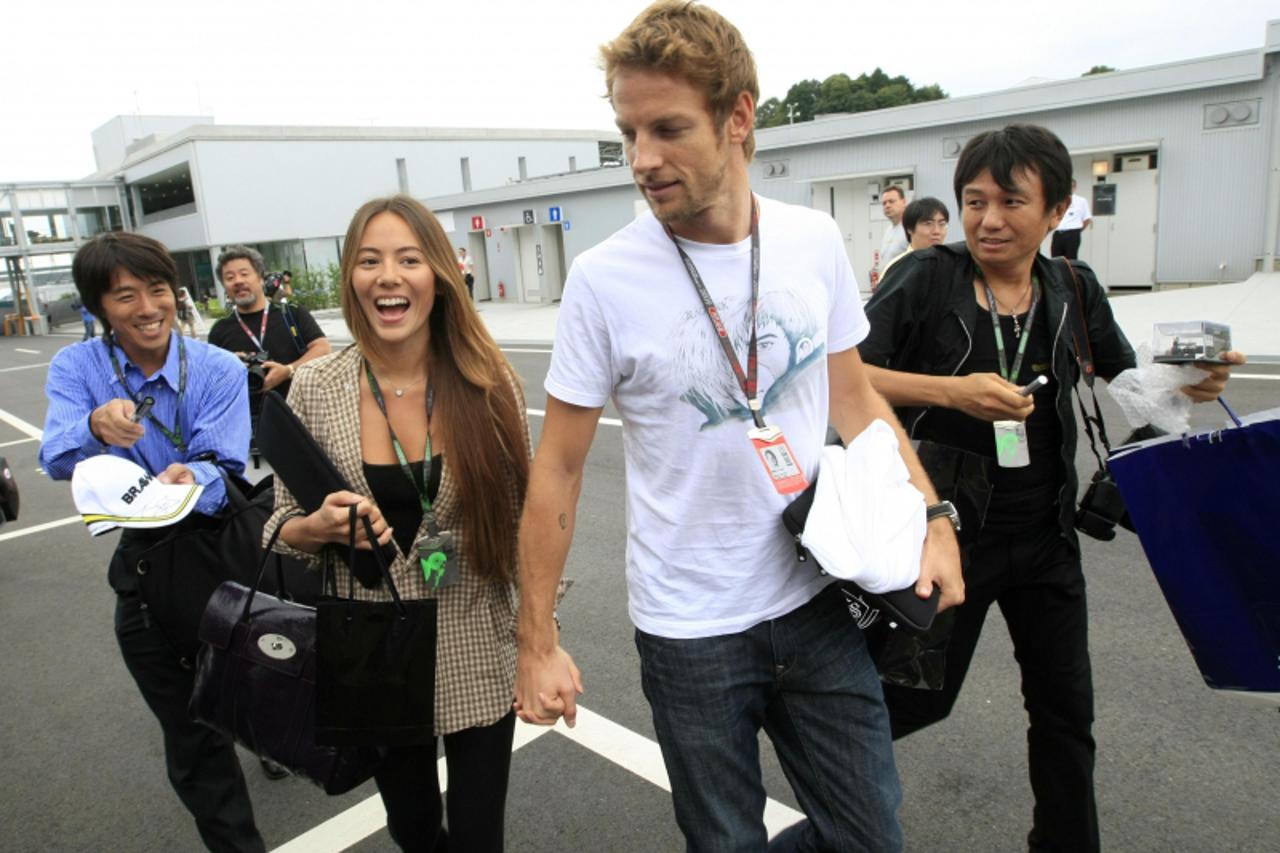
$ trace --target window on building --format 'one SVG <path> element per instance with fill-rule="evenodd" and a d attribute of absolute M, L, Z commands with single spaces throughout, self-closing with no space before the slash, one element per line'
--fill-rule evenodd
<path fill-rule="evenodd" d="M 598 150 L 601 166 L 606 167 L 621 166 L 625 164 L 622 142 L 609 142 L 603 141 L 598 143 Z"/>
<path fill-rule="evenodd" d="M 470 167 L 470 162 L 468 157 L 463 157 L 460 162 L 462 183 L 462 188 L 463 192 L 470 192 L 472 188 L 471 172 Z"/>
<path fill-rule="evenodd" d="M 526 180 L 528 176 L 527 159 L 523 156 L 518 156 L 518 176 L 519 180 Z"/>
<path fill-rule="evenodd" d="M 189 164 L 183 163 L 137 181 L 130 186 L 137 195 L 144 221 L 153 217 L 167 218 L 196 212 L 195 197 Z"/>

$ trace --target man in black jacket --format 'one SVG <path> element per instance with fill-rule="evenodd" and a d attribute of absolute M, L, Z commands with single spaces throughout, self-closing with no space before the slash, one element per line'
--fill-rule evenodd
<path fill-rule="evenodd" d="M 1093 785 L 1093 696 L 1088 648 L 1085 585 L 1074 524 L 1077 484 L 1074 463 L 1077 437 L 1072 392 L 1080 372 L 1072 312 L 1087 330 L 1096 375 L 1108 380 L 1134 365 L 1134 353 L 1113 316 L 1103 288 L 1086 264 L 1042 257 L 1038 247 L 1059 222 L 1070 200 L 1071 162 L 1065 146 L 1051 132 L 1035 126 L 1017 125 L 973 137 L 959 157 L 953 184 L 962 213 L 965 242 L 913 252 L 892 267 L 866 309 L 873 329 L 859 348 L 875 388 L 890 400 L 913 439 L 926 439 L 992 458 L 993 488 L 986 518 L 966 571 L 966 602 L 959 607 L 947 652 L 944 688 L 931 691 L 884 685 L 895 739 L 946 717 L 957 696 L 990 605 L 996 602 L 1005 618 L 1022 673 L 1022 689 L 1029 718 L 1029 771 L 1036 804 L 1028 844 L 1032 850 L 1096 851 L 1100 845 Z M 1215 400 L 1228 379 L 1229 367 L 1201 365 L 1209 373 L 1201 383 L 1182 389 L 1195 400 Z M 1040 375 L 1048 381 L 1026 396 L 1018 391 Z M 1243 364 L 1245 356 L 1230 352 L 1227 360 Z"/>

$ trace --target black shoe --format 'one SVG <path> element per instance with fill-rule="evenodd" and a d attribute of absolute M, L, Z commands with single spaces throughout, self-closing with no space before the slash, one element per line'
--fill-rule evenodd
<path fill-rule="evenodd" d="M 270 780 L 274 781 L 283 779 L 291 775 L 290 771 L 281 765 L 267 758 L 260 758 L 260 762 L 264 775 Z"/>

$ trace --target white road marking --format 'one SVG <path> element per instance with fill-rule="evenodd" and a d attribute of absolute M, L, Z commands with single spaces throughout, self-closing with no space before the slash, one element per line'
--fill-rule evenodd
<path fill-rule="evenodd" d="M 386 815 L 380 795 L 374 795 L 275 849 L 274 853 L 333 853 L 345 850 L 385 827 Z M 513 753 L 539 737 L 552 731 L 551 727 L 534 726 L 517 721 L 513 746 Z M 438 759 L 437 770 L 442 794 L 447 789 L 447 776 L 446 759 L 442 757 Z"/>
<path fill-rule="evenodd" d="M 27 438 L 19 439 L 0 443 L 0 448 L 8 447 L 19 444 L 27 443 L 40 440 L 32 436 Z"/>
<path fill-rule="evenodd" d="M 38 440 L 42 438 L 42 430 L 10 413 L 0 409 L 0 421 L 7 423 L 26 435 Z"/>
<path fill-rule="evenodd" d="M 564 737 L 649 782 L 669 792 L 670 786 L 658 744 L 579 705 L 576 727 L 570 730 L 561 723 L 549 728 L 517 722 L 513 752 L 551 731 Z M 374 795 L 277 848 L 273 853 L 340 853 L 385 827 L 386 814 L 379 795 Z M 803 814 L 770 798 L 766 803 L 764 819 L 770 837 L 803 818 Z M 447 789 L 445 760 L 442 756 L 437 766 L 442 792 Z"/>
<path fill-rule="evenodd" d="M 25 365 L 13 367 L 0 368 L 0 372 L 7 372 L 32 369 L 41 367 L 48 366 L 49 362 Z"/>
<path fill-rule="evenodd" d="M 0 533 L 0 542 L 21 537 L 74 523 L 84 523 L 81 515 L 74 515 L 60 519 L 9 532 Z"/>
<path fill-rule="evenodd" d="M 601 417 L 598 422 L 606 425 L 622 427 L 622 422 L 620 419 Z M 527 413 L 532 416 L 541 417 L 545 417 L 545 410 L 527 409 Z"/>
<path fill-rule="evenodd" d="M 15 346 L 14 351 L 23 353 L 28 354 L 40 354 L 39 350 L 28 349 L 24 348 L 16 347 Z"/>

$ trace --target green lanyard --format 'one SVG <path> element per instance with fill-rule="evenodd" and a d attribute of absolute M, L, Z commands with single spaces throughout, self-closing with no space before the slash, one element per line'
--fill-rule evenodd
<path fill-rule="evenodd" d="M 187 361 L 183 335 L 178 334 L 179 369 L 179 381 L 173 428 L 169 429 L 152 413 L 147 415 L 148 420 L 156 426 L 179 453 L 185 453 L 186 448 L 181 429 L 181 411 L 187 383 Z M 140 403 L 138 394 L 130 389 L 115 352 L 115 347 L 109 339 L 106 343 L 108 347 L 110 359 L 117 377 L 122 387 L 136 406 Z"/>
<path fill-rule="evenodd" d="M 365 367 L 370 389 L 375 401 L 386 420 L 393 448 L 403 472 L 418 493 L 423 513 L 429 523 L 429 527 L 434 532 L 435 525 L 431 502 L 428 493 L 432 467 L 430 420 L 433 403 L 433 387 L 428 383 L 427 391 L 427 426 L 423 466 L 423 474 L 421 487 L 413 476 L 411 468 L 403 449 L 391 425 L 382 393 L 370 366 L 366 360 Z"/>
<path fill-rule="evenodd" d="M 994 331 L 1000 374 L 1007 381 L 1016 382 L 1021 368 L 1036 311 L 1040 300 L 1041 292 L 1040 284 L 1036 275 L 1032 274 L 1032 301 L 1029 308 L 1025 325 L 1018 337 L 1018 347 L 1012 367 L 1008 368 L 1002 330 L 993 292 L 979 270 L 978 275 L 983 281 Z"/>

